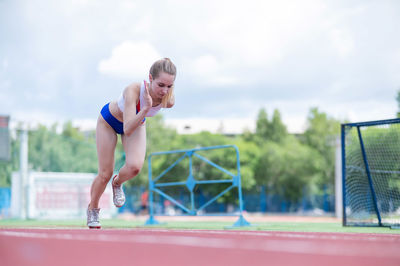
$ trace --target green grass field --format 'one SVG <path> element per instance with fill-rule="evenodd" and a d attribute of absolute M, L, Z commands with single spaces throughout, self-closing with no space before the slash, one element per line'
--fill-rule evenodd
<path fill-rule="evenodd" d="M 346 233 L 371 233 L 394 234 L 400 234 L 400 230 L 387 228 L 371 227 L 343 227 L 341 223 L 337 222 L 299 222 L 277 221 L 271 222 L 257 222 L 248 227 L 239 227 L 232 230 L 248 230 L 271 231 L 305 232 L 323 232 Z M 121 219 L 105 219 L 101 221 L 103 229 L 120 229 L 133 228 L 153 228 L 176 229 L 196 229 L 219 230 L 225 230 L 234 224 L 229 221 L 170 221 L 157 225 L 145 226 L 143 220 L 131 220 L 129 221 Z M 49 228 L 86 228 L 85 220 L 18 220 L 6 219 L 4 220 L 0 220 L 0 228 L 36 228 L 40 227 Z"/>

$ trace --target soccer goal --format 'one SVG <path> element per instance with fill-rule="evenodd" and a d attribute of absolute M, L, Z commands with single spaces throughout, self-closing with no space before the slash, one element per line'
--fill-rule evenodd
<path fill-rule="evenodd" d="M 28 180 L 26 184 L 21 184 L 20 172 L 14 172 L 12 178 L 12 215 L 17 218 L 42 219 L 82 219 L 86 218 L 86 211 L 90 198 L 90 187 L 92 182 L 96 175 L 92 173 L 71 173 L 39 172 L 29 172 L 28 176 Z M 112 197 L 111 185 L 108 185 L 99 202 L 102 217 L 106 218 L 110 218 L 117 213 L 117 209 L 113 206 Z"/>
<path fill-rule="evenodd" d="M 383 226 L 397 228 L 400 226 L 400 119 L 387 120 L 341 124 L 342 156 L 343 194 L 343 226 Z"/>

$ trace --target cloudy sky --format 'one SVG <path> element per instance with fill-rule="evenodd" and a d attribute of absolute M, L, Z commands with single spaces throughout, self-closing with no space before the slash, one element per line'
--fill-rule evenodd
<path fill-rule="evenodd" d="M 78 125 L 93 127 L 101 107 L 107 102 L 118 97 L 124 87 L 132 82 L 139 82 L 148 76 L 148 69 L 153 61 L 162 57 L 170 57 L 179 68 L 176 83 L 176 106 L 163 112 L 166 122 L 180 128 L 188 124 L 195 130 L 204 128 L 213 129 L 223 125 L 224 131 L 241 132 L 244 127 L 253 128 L 259 110 L 264 107 L 270 116 L 275 108 L 280 111 L 284 122 L 291 132 L 303 131 L 310 108 L 315 107 L 335 118 L 352 122 L 393 118 L 397 111 L 396 95 L 400 87 L 400 1 L 339 0 L 229 1 L 212 0 L 130 1 L 84 0 L 57 1 L 51 0 L 0 0 L 0 115 L 10 115 L 13 121 L 51 123 L 72 120 Z"/>

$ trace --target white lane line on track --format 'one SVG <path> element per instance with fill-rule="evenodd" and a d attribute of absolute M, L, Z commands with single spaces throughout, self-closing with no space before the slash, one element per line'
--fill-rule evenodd
<path fill-rule="evenodd" d="M 341 233 L 319 232 L 294 232 L 272 231 L 250 231 L 228 230 L 218 230 L 196 229 L 174 229 L 152 228 L 134 228 L 106 229 L 102 228 L 101 232 L 116 232 L 149 233 L 153 232 L 168 233 L 192 233 L 202 235 L 206 234 L 225 235 L 237 235 L 261 237 L 279 237 L 312 239 L 331 240 L 370 241 L 374 242 L 376 241 L 399 242 L 400 244 L 400 234 L 390 234 L 368 233 Z M 14 228 L 2 229 L 5 230 L 12 230 L 16 231 L 27 230 L 40 231 L 38 230 L 55 231 L 90 231 L 88 228 L 83 228 L 59 227 L 51 228 L 31 227 L 29 228 Z"/>
<path fill-rule="evenodd" d="M 135 230 L 135 231 L 144 232 L 155 232 L 170 233 L 174 232 L 179 233 L 190 233 L 204 235 L 204 234 L 227 235 L 240 235 L 244 236 L 267 237 L 281 237 L 299 239 L 308 239 L 331 240 L 340 240 L 354 241 L 389 242 L 398 242 L 400 245 L 400 235 L 378 234 L 368 234 L 346 233 L 341 233 L 337 234 L 331 233 L 316 233 L 310 232 L 306 233 L 302 232 L 279 232 L 257 231 L 241 231 L 207 230 L 190 230 L 152 229 Z"/>
<path fill-rule="evenodd" d="M 265 238 L 266 237 L 280 237 L 300 239 L 336 240 L 341 241 L 359 241 L 382 242 L 396 242 L 400 244 L 400 234 L 388 234 L 366 233 L 326 233 L 304 232 L 291 232 L 269 231 L 249 231 L 227 230 L 183 229 L 143 228 L 128 229 L 124 228 L 125 229 L 101 229 L 101 232 L 117 232 L 148 233 L 161 233 L 170 234 L 174 233 L 185 234 L 189 233 L 204 236 L 205 234 L 222 235 L 228 236 L 237 235 L 259 237 Z M 91 231 L 86 228 L 73 228 L 75 229 L 67 228 L 38 228 L 24 228 L 24 230 L 33 230 L 60 231 L 60 229 L 64 231 Z M 21 228 L 10 228 L 10 230 L 20 231 Z"/>
<path fill-rule="evenodd" d="M 0 236 L 18 237 L 23 238 L 57 240 L 92 241 L 100 241 L 114 243 L 122 243 L 162 245 L 174 245 L 186 247 L 190 247 L 220 249 L 229 249 L 249 251 L 253 251 L 276 252 L 314 255 L 357 256 L 375 257 L 396 258 L 400 258 L 397 245 L 383 246 L 377 243 L 366 247 L 365 245 L 343 245 L 326 242 L 322 242 L 306 240 L 295 240 L 259 239 L 255 240 L 243 239 L 236 239 L 216 238 L 193 236 L 147 235 L 125 235 L 127 236 L 103 234 L 102 233 L 86 235 L 76 235 L 68 233 L 19 232 L 15 231 L 0 231 Z"/>

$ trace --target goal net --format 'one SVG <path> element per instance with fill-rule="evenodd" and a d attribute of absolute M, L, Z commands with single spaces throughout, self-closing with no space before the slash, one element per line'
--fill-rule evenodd
<path fill-rule="evenodd" d="M 400 119 L 394 119 L 390 120 L 386 120 L 356 123 L 342 124 L 342 136 L 343 206 L 343 225 L 358 226 L 381 226 L 398 227 L 400 224 Z"/>

